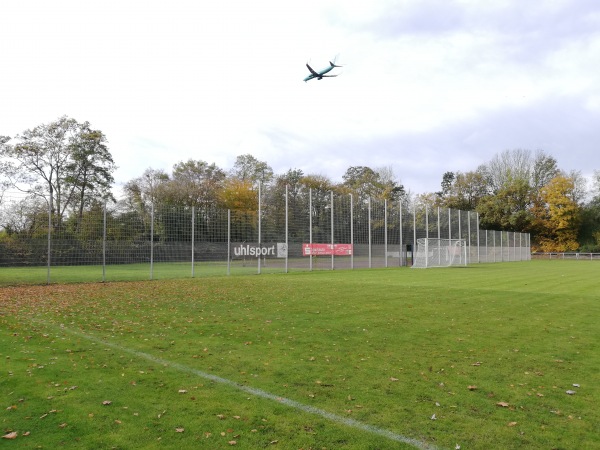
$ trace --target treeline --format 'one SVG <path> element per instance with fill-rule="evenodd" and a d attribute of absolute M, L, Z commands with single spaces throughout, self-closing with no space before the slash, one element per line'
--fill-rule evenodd
<path fill-rule="evenodd" d="M 45 235 L 49 227 L 73 237 L 92 238 L 92 224 L 102 220 L 100 212 L 107 202 L 112 205 L 110 217 L 130 225 L 109 231 L 108 239 L 119 239 L 134 236 L 144 239 L 150 238 L 149 212 L 152 207 L 163 211 L 170 206 L 184 206 L 206 211 L 231 210 L 241 217 L 255 214 L 258 209 L 258 188 L 262 189 L 261 201 L 274 206 L 273 215 L 282 210 L 283 193 L 288 193 L 290 211 L 308 207 L 308 192 L 313 191 L 312 211 L 322 211 L 329 200 L 328 193 L 351 194 L 357 199 L 401 201 L 407 211 L 415 204 L 479 212 L 481 228 L 532 233 L 532 248 L 543 251 L 600 251 L 600 172 L 596 172 L 593 185 L 590 190 L 580 173 L 562 171 L 553 157 L 542 151 L 508 150 L 498 154 L 492 160 L 471 172 L 447 172 L 442 176 L 440 191 L 416 195 L 406 190 L 389 167 L 379 168 L 351 165 L 338 183 L 323 175 L 306 173 L 296 168 L 277 175 L 268 164 L 250 155 L 238 156 L 232 168 L 226 170 L 208 162 L 192 159 L 175 164 L 170 172 L 149 168 L 123 186 L 122 198 L 116 201 L 113 194 L 115 165 L 102 132 L 89 125 L 63 116 L 57 121 L 27 130 L 13 138 L 0 135 L 0 240 L 33 238 Z M 2 193 L 9 189 L 23 191 L 24 199 L 18 203 L 2 201 Z"/>
<path fill-rule="evenodd" d="M 478 211 L 482 228 L 531 233 L 533 251 L 564 252 L 571 251 L 600 252 L 600 171 L 595 171 L 592 187 L 588 191 L 587 180 L 578 172 L 567 173 L 559 168 L 556 159 L 542 151 L 532 152 L 528 150 L 517 149 L 500 152 L 489 162 L 470 172 L 447 172 L 442 176 L 441 191 L 421 196 L 421 201 L 446 207 Z"/>

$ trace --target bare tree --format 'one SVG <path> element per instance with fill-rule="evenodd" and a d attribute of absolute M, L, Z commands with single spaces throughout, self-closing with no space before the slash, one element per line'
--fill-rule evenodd
<path fill-rule="evenodd" d="M 106 194 L 113 180 L 112 173 L 116 168 L 105 145 L 105 136 L 99 131 L 91 129 L 89 123 L 79 124 L 76 120 L 61 116 L 56 122 L 40 125 L 24 132 L 16 137 L 16 143 L 12 146 L 4 136 L 0 142 L 1 173 L 9 180 L 10 187 L 45 200 L 51 212 L 55 227 L 61 223 L 65 213 L 69 207 L 82 211 L 78 204 L 83 204 L 92 192 Z"/>

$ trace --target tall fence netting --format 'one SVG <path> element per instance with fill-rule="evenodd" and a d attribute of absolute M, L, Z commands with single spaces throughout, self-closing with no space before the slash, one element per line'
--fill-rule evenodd
<path fill-rule="evenodd" d="M 26 267 L 39 270 L 40 282 L 61 281 L 61 274 L 78 267 L 96 271 L 92 278 L 103 281 L 245 273 L 268 273 L 301 270 L 325 270 L 411 266 L 416 240 L 423 238 L 463 239 L 466 243 L 468 263 L 486 263 L 529 260 L 530 256 L 530 234 L 480 229 L 478 215 L 473 212 L 406 204 L 401 200 L 395 201 L 366 198 L 320 190 L 291 191 L 257 189 L 257 209 L 229 210 L 206 206 L 198 207 L 175 205 L 115 203 L 97 203 L 82 212 L 73 212 L 58 219 L 43 202 L 32 203 L 31 199 L 4 196 L 0 205 L 0 277 L 3 268 Z"/>

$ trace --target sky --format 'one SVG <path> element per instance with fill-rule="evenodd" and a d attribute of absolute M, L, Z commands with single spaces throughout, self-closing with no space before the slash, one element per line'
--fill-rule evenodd
<path fill-rule="evenodd" d="M 556 159 L 560 169 L 590 177 L 600 166 L 600 4 L 597 0 L 525 2 L 521 0 L 330 0 L 279 1 L 117 0 L 20 0 L 0 4 L 0 135 L 13 136 L 66 115 L 103 132 L 118 169 L 114 174 L 117 186 L 141 175 L 148 168 L 170 172 L 174 164 L 193 158 L 230 170 L 239 155 L 251 154 L 281 175 L 291 169 L 326 176 L 337 183 L 349 167 L 391 168 L 397 179 L 410 193 L 438 192 L 444 172 L 470 172 L 507 149 L 542 150 Z M 318 71 L 335 59 L 342 68 L 333 69 L 340 76 L 304 82 L 307 62 Z"/>

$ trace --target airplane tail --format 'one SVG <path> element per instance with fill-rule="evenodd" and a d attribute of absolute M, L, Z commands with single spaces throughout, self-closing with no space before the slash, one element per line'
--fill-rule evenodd
<path fill-rule="evenodd" d="M 329 62 L 332 68 L 333 67 L 344 67 L 340 65 L 335 65 L 333 62 L 329 61 Z"/>

